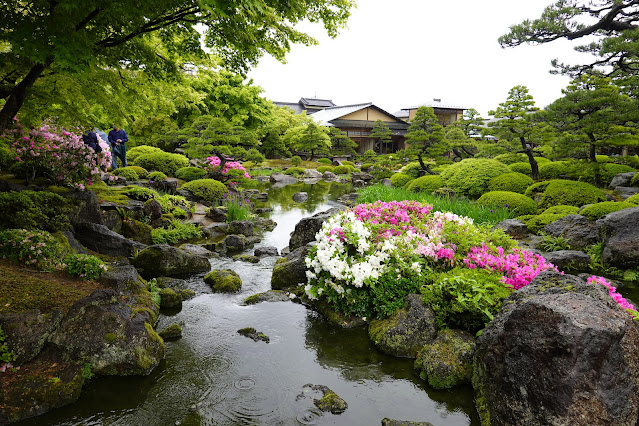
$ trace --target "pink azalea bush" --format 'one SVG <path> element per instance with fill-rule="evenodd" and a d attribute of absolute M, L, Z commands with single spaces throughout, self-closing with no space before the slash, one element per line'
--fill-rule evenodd
<path fill-rule="evenodd" d="M 15 160 L 21 164 L 27 174 L 27 180 L 31 180 L 37 177 L 41 177 L 53 184 L 64 186 L 73 186 L 79 189 L 84 189 L 86 184 L 91 185 L 94 180 L 101 178 L 111 164 L 111 154 L 108 146 L 98 135 L 98 141 L 103 150 L 100 154 L 82 142 L 81 135 L 47 124 L 42 124 L 39 128 L 28 130 L 18 123 L 15 128 L 5 131 L 0 137 L 10 144 L 16 155 Z"/>
<path fill-rule="evenodd" d="M 224 167 L 221 171 L 222 174 L 229 174 L 233 176 L 242 177 L 247 179 L 251 179 L 251 177 L 241 163 L 234 161 L 227 161 L 224 165 Z M 206 168 L 210 171 L 219 171 L 220 166 L 221 162 L 220 158 L 216 156 L 211 156 L 206 158 L 207 163 Z"/>
<path fill-rule="evenodd" d="M 636 318 L 639 314 L 633 304 L 627 301 L 622 295 L 618 293 L 615 287 L 608 281 L 603 277 L 594 275 L 587 278 L 587 283 L 592 284 L 598 284 L 602 285 L 606 287 L 611 298 L 622 308 L 627 311 Z"/>

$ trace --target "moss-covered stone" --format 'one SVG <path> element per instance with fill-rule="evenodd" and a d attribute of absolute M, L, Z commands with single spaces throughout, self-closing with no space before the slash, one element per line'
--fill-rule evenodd
<path fill-rule="evenodd" d="M 289 301 L 290 299 L 289 295 L 285 291 L 279 290 L 269 290 L 269 291 L 262 293 L 255 294 L 246 298 L 244 301 L 245 304 L 250 305 L 259 303 L 264 302 L 268 302 Z"/>
<path fill-rule="evenodd" d="M 152 245 L 153 243 L 151 236 L 151 232 L 153 228 L 149 225 L 144 223 L 137 220 L 125 220 L 122 224 L 122 233 L 125 237 L 148 245 Z"/>
<path fill-rule="evenodd" d="M 325 393 L 323 397 L 318 400 L 315 404 L 321 411 L 330 412 L 334 414 L 338 414 L 342 413 L 346 410 L 348 406 L 346 402 L 333 391 L 330 391 Z"/>
<path fill-rule="evenodd" d="M 233 260 L 238 261 L 240 261 L 252 263 L 259 263 L 259 258 L 255 256 L 244 254 L 240 254 L 233 256 Z"/>
<path fill-rule="evenodd" d="M 173 289 L 169 288 L 162 288 L 159 293 L 161 298 L 160 308 L 178 308 L 182 306 L 182 299 L 179 293 L 176 293 Z"/>
<path fill-rule="evenodd" d="M 255 341 L 263 341 L 267 343 L 271 342 L 270 341 L 270 338 L 262 332 L 258 332 L 255 328 L 251 327 L 247 327 L 241 329 L 237 331 L 238 333 L 239 334 L 244 336 L 250 338 Z"/>
<path fill-rule="evenodd" d="M 173 324 L 158 332 L 159 336 L 165 341 L 173 341 L 178 339 L 182 337 L 182 327 L 178 324 Z"/>
<path fill-rule="evenodd" d="M 472 376 L 472 365 L 475 346 L 474 338 L 467 332 L 460 330 L 442 330 L 434 341 L 425 345 L 418 355 L 414 365 L 423 380 L 427 380 L 430 386 L 436 389 L 449 389 L 462 384 L 470 383 Z"/>
<path fill-rule="evenodd" d="M 204 281 L 209 284 L 214 292 L 232 293 L 237 292 L 241 289 L 242 281 L 239 275 L 234 271 L 226 269 L 227 270 L 216 270 L 212 271 L 204 277 Z"/>

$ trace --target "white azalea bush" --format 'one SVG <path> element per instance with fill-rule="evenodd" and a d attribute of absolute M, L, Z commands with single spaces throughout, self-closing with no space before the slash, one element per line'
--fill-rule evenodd
<path fill-rule="evenodd" d="M 403 305 L 405 295 L 419 292 L 422 286 L 431 284 L 438 274 L 463 264 L 464 256 L 475 246 L 500 247 L 513 248 L 514 241 L 501 232 L 473 225 L 472 219 L 458 216 L 452 213 L 432 212 L 432 206 L 413 201 L 389 202 L 378 202 L 370 204 L 361 204 L 351 209 L 339 213 L 327 220 L 316 236 L 317 245 L 313 248 L 306 259 L 308 282 L 305 287 L 305 293 L 309 298 L 326 300 L 332 308 L 347 315 L 366 317 L 386 317 Z"/>

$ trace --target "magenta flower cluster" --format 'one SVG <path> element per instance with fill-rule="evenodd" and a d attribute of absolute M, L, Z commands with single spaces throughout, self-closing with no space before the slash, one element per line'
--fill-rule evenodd
<path fill-rule="evenodd" d="M 608 281 L 604 277 L 598 276 L 592 276 L 587 279 L 587 283 L 591 284 L 594 283 L 599 284 L 605 286 L 608 290 L 609 295 L 624 309 L 629 309 L 633 311 L 636 311 L 635 307 L 629 302 L 620 294 L 617 292 L 615 287 Z"/>
<path fill-rule="evenodd" d="M 68 131 L 64 129 L 45 124 L 36 129 L 26 130 L 19 123 L 14 129 L 6 130 L 0 137 L 10 143 L 16 154 L 15 160 L 22 163 L 28 174 L 28 178 L 42 177 L 55 184 L 60 185 L 74 186 L 80 189 L 84 189 L 84 183 L 91 184 L 93 180 L 101 178 L 111 163 L 111 154 L 106 143 L 99 138 L 99 144 L 104 150 L 99 154 L 82 142 L 80 135 Z"/>
<path fill-rule="evenodd" d="M 556 267 L 551 263 L 547 262 L 542 256 L 518 248 L 514 248 L 511 253 L 505 253 L 503 247 L 497 247 L 496 252 L 491 249 L 482 243 L 482 247 L 473 247 L 464 259 L 465 265 L 470 269 L 480 268 L 503 273 L 501 281 L 510 286 L 516 290 L 528 284 L 540 273 L 547 270 L 553 270 L 558 271 Z"/>
<path fill-rule="evenodd" d="M 241 163 L 234 161 L 227 161 L 224 165 L 224 167 L 221 171 L 222 174 L 228 174 L 232 170 L 237 170 L 243 173 L 243 176 L 240 172 L 240 176 L 245 177 L 243 178 L 251 179 L 251 177 Z M 220 158 L 216 156 L 206 157 L 207 164 L 207 168 L 211 170 L 218 171 L 220 166 L 221 162 Z"/>

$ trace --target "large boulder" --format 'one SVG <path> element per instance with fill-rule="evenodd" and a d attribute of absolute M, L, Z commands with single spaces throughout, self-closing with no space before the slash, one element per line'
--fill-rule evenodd
<path fill-rule="evenodd" d="M 310 242 L 315 241 L 315 235 L 321 228 L 324 222 L 333 215 L 342 210 L 339 208 L 332 208 L 326 211 L 318 213 L 310 217 L 304 218 L 297 223 L 289 241 L 289 248 L 291 251 L 303 246 Z"/>
<path fill-rule="evenodd" d="M 531 284 L 511 294 L 504 302 L 502 310 L 478 338 L 473 367 L 473 385 L 477 394 L 477 404 L 484 424 L 499 425 L 636 425 L 639 412 L 639 327 L 626 312 L 615 303 L 603 285 L 586 283 L 578 277 L 546 271 L 538 275 Z"/>
<path fill-rule="evenodd" d="M 619 186 L 614 189 L 615 195 L 619 196 L 622 200 L 625 200 L 630 197 L 639 193 L 639 188 L 635 187 L 630 187 Z"/>
<path fill-rule="evenodd" d="M 463 330 L 446 329 L 441 331 L 433 342 L 427 343 L 419 353 L 415 362 L 415 367 L 418 371 L 422 379 L 427 380 L 430 386 L 436 389 L 449 389 L 462 384 L 470 383 L 472 376 L 472 367 L 475 348 L 475 339 L 471 334 Z"/>
<path fill-rule="evenodd" d="M 303 284 L 307 283 L 305 258 L 314 243 L 309 244 L 298 248 L 288 253 L 285 257 L 278 259 L 273 268 L 271 280 L 271 288 L 275 290 L 286 290 L 293 291 L 299 284 Z"/>
<path fill-rule="evenodd" d="M 153 228 L 149 225 L 143 222 L 136 220 L 123 220 L 121 231 L 123 236 L 127 238 L 141 243 L 147 245 L 153 245 L 152 236 L 152 232 Z"/>
<path fill-rule="evenodd" d="M 6 313 L 0 314 L 0 327 L 5 334 L 5 342 L 16 357 L 15 361 L 19 364 L 22 364 L 32 360 L 39 354 L 49 337 L 54 332 L 61 322 L 63 315 L 63 311 L 56 311 L 52 313 L 43 314 L 38 309 L 17 313 Z"/>
<path fill-rule="evenodd" d="M 588 272 L 590 269 L 591 259 L 589 255 L 583 252 L 574 250 L 559 250 L 559 251 L 544 253 L 542 255 L 546 260 L 556 266 L 560 271 L 572 273 Z"/>
<path fill-rule="evenodd" d="M 623 187 L 630 187 L 632 178 L 637 172 L 628 172 L 624 173 L 616 174 L 609 185 L 609 189 L 614 189 L 620 186 Z"/>
<path fill-rule="evenodd" d="M 137 251 L 142 250 L 147 246 L 136 241 L 129 240 L 123 236 L 112 231 L 105 226 L 100 224 L 92 223 L 79 223 L 74 226 L 74 231 L 75 238 L 87 248 L 98 253 L 114 256 L 132 257 Z"/>
<path fill-rule="evenodd" d="M 312 178 L 321 179 L 323 176 L 323 174 L 315 169 L 305 169 L 304 172 L 304 178 Z"/>
<path fill-rule="evenodd" d="M 278 250 L 276 247 L 272 246 L 262 246 L 264 247 L 259 247 L 254 250 L 254 256 L 260 257 L 273 256 L 278 256 L 279 254 Z"/>
<path fill-rule="evenodd" d="M 501 229 L 508 235 L 518 240 L 520 240 L 524 238 L 530 233 L 526 224 L 520 220 L 514 219 L 507 219 L 494 226 L 498 229 Z"/>
<path fill-rule="evenodd" d="M 322 178 L 327 181 L 333 181 L 338 179 L 338 176 L 332 172 L 328 171 L 327 171 L 322 174 Z"/>
<path fill-rule="evenodd" d="M 607 267 L 612 266 L 624 269 L 636 268 L 639 264 L 639 205 L 638 207 L 630 208 L 611 213 L 596 221 L 597 230 L 603 239 L 603 247 L 602 260 Z"/>
<path fill-rule="evenodd" d="M 233 234 L 228 236 L 223 240 L 225 251 L 234 252 L 242 251 L 246 248 L 247 244 L 247 240 L 245 236 L 241 234 Z"/>
<path fill-rule="evenodd" d="M 597 227 L 595 223 L 584 216 L 575 214 L 571 214 L 557 220 L 549 224 L 544 227 L 544 232 L 553 237 L 561 237 L 569 243 L 572 248 L 579 249 L 584 248 L 597 242 Z"/>
<path fill-rule="evenodd" d="M 254 225 L 252 221 L 248 220 L 234 220 L 229 225 L 228 232 L 231 234 L 243 235 L 247 237 L 254 235 Z"/>
<path fill-rule="evenodd" d="M 415 358 L 424 345 L 433 341 L 437 334 L 438 329 L 435 318 L 431 310 L 423 301 L 421 295 L 415 294 L 410 294 L 406 296 L 404 308 L 398 310 L 392 315 L 385 319 L 371 320 L 368 332 L 370 338 L 377 347 L 384 352 L 399 357 Z"/>
<path fill-rule="evenodd" d="M 133 265 L 127 264 L 110 264 L 107 271 L 101 274 L 99 278 L 100 283 L 106 286 L 121 292 L 122 291 L 139 288 L 142 283 L 141 278 L 137 270 Z"/>
<path fill-rule="evenodd" d="M 209 284 L 214 292 L 231 293 L 237 292 L 241 289 L 242 281 L 239 275 L 235 271 L 228 269 L 222 270 L 213 270 L 204 277 L 204 281 Z"/>
<path fill-rule="evenodd" d="M 288 184 L 297 183 L 298 180 L 295 177 L 281 173 L 274 173 L 270 175 L 270 183 Z"/>
<path fill-rule="evenodd" d="M 89 296 L 80 300 L 73 305 L 49 341 L 70 359 L 81 360 L 91 364 L 93 373 L 104 375 L 147 375 L 156 367 L 165 354 L 165 345 L 150 324 L 157 315 L 157 308 L 154 313 L 149 311 L 153 305 L 150 298 L 132 295 L 123 298 L 113 289 L 96 291 Z"/>
<path fill-rule="evenodd" d="M 67 192 L 63 194 L 64 196 L 72 201 L 73 208 L 69 216 L 70 221 L 72 225 L 86 222 L 99 224 L 103 224 L 100 208 L 100 204 L 95 192 L 86 190 L 87 191 L 77 191 Z"/>
<path fill-rule="evenodd" d="M 161 276 L 174 277 L 182 277 L 209 271 L 211 267 L 209 261 L 205 256 L 190 254 L 183 250 L 166 244 L 150 246 L 139 252 L 132 262 L 142 276 L 147 279 Z"/>

